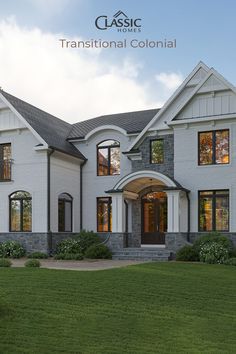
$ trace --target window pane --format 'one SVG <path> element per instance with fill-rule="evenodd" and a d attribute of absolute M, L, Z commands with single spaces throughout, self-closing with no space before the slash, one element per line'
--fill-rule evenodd
<path fill-rule="evenodd" d="M 216 163 L 219 164 L 225 164 L 229 163 L 229 131 L 227 130 L 223 131 L 216 131 L 215 135 L 216 137 Z"/>
<path fill-rule="evenodd" d="M 9 144 L 5 145 L 3 147 L 3 160 L 10 160 L 11 158 L 11 145 Z"/>
<path fill-rule="evenodd" d="M 97 219 L 98 221 L 98 232 L 108 232 L 109 230 L 109 225 L 108 220 L 109 216 L 108 209 L 108 198 L 106 202 L 105 199 L 105 198 L 101 200 L 98 199 Z"/>
<path fill-rule="evenodd" d="M 156 140 L 151 142 L 151 163 L 153 163 L 162 164 L 164 161 L 164 142 L 161 138 L 160 140 Z"/>
<path fill-rule="evenodd" d="M 148 233 L 153 232 L 155 232 L 155 221 L 154 208 L 154 204 L 152 203 L 144 202 L 144 232 Z"/>
<path fill-rule="evenodd" d="M 64 201 L 62 200 L 58 200 L 58 231 L 61 232 L 65 231 L 64 214 Z"/>
<path fill-rule="evenodd" d="M 99 176 L 103 175 L 107 175 L 109 174 L 108 161 L 108 148 L 99 148 L 98 151 L 98 174 Z"/>
<path fill-rule="evenodd" d="M 120 174 L 120 149 L 119 147 L 115 147 L 110 149 L 110 173 L 111 175 L 115 175 Z"/>
<path fill-rule="evenodd" d="M 11 231 L 21 231 L 20 211 L 20 201 L 18 200 L 12 200 L 11 203 Z"/>
<path fill-rule="evenodd" d="M 204 197 L 200 197 L 200 231 L 212 231 L 212 219 L 213 221 L 212 215 L 213 217 L 212 208 L 212 198 Z"/>
<path fill-rule="evenodd" d="M 213 191 L 201 191 L 200 194 L 201 196 L 208 195 L 213 195 Z"/>
<path fill-rule="evenodd" d="M 1 144 L 0 147 L 0 179 L 3 180 L 10 180 L 11 178 L 11 144 Z"/>
<path fill-rule="evenodd" d="M 17 192 L 16 192 L 12 194 L 11 194 L 10 198 L 13 199 L 18 199 L 31 198 L 31 194 L 27 192 L 23 191 L 19 191 Z"/>
<path fill-rule="evenodd" d="M 106 146 L 111 146 L 118 145 L 118 146 L 120 145 L 118 141 L 112 140 L 107 140 L 103 142 L 102 142 L 99 144 L 98 145 L 99 147 Z"/>
<path fill-rule="evenodd" d="M 23 200 L 23 231 L 26 232 L 30 232 L 32 229 L 32 205 L 31 200 Z"/>
<path fill-rule="evenodd" d="M 216 197 L 216 230 L 219 231 L 227 231 L 229 228 L 229 198 L 227 197 Z"/>
<path fill-rule="evenodd" d="M 67 201 L 65 201 L 65 217 L 64 215 L 65 219 L 65 231 L 71 232 L 72 231 L 72 227 L 71 223 L 72 219 L 72 203 Z"/>
<path fill-rule="evenodd" d="M 199 136 L 199 161 L 200 165 L 205 165 L 214 163 L 213 162 L 213 133 L 211 132 L 207 132 L 203 133 L 200 133 Z"/>

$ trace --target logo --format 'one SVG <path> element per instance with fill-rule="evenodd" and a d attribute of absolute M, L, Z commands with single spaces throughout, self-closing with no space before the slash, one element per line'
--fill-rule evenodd
<path fill-rule="evenodd" d="M 113 18 L 108 19 L 108 16 L 104 15 L 98 16 L 95 21 L 95 26 L 100 30 L 107 30 L 112 28 L 116 28 L 118 32 L 141 32 L 141 19 L 139 18 L 129 18 L 123 11 L 119 11 L 113 15 Z"/>

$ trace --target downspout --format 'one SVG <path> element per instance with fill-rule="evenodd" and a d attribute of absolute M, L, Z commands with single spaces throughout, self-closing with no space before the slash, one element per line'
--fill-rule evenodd
<path fill-rule="evenodd" d="M 186 194 L 188 206 L 187 205 L 188 213 L 187 228 L 187 241 L 190 242 L 190 227 L 191 229 L 190 220 L 190 202 L 189 193 L 191 192 L 187 191 L 186 190 Z"/>
<path fill-rule="evenodd" d="M 80 231 L 84 230 L 83 229 L 83 175 L 82 173 L 83 169 L 84 164 L 85 166 L 86 161 L 86 159 L 80 166 Z"/>
<path fill-rule="evenodd" d="M 51 156 L 54 152 L 55 151 L 54 149 L 50 149 L 47 153 L 47 224 L 48 242 L 48 246 L 50 256 L 52 253 L 52 240 L 51 223 L 50 211 L 51 201 L 51 179 L 50 166 Z"/>

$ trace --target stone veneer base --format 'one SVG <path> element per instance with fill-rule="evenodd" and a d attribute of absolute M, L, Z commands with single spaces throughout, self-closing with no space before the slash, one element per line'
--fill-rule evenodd
<path fill-rule="evenodd" d="M 0 242 L 11 240 L 18 241 L 25 248 L 28 253 L 37 252 L 35 251 L 44 252 L 50 254 L 55 252 L 56 247 L 57 243 L 67 238 L 73 238 L 79 233 L 33 233 L 12 232 L 10 233 L 0 233 Z M 138 233 L 113 233 L 98 233 L 101 240 L 101 242 L 105 242 L 108 247 L 114 252 L 121 250 L 124 248 L 137 248 L 141 246 L 141 235 Z M 166 247 L 165 249 L 175 253 L 182 247 L 187 244 L 192 244 L 197 238 L 208 233 L 194 232 L 196 233 L 191 232 L 189 235 L 189 243 L 187 233 L 166 233 L 165 238 L 165 243 Z M 236 247 L 236 233 L 220 233 L 230 238 Z"/>

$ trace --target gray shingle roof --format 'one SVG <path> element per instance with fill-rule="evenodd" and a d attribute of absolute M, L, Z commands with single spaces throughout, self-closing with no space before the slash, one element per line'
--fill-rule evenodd
<path fill-rule="evenodd" d="M 26 102 L 2 90 L 0 92 L 9 102 L 21 115 L 31 126 L 43 139 L 50 147 L 81 159 L 85 160 L 85 158 L 79 150 L 66 140 L 66 139 L 70 131 L 71 131 L 72 125 L 50 114 L 45 112 Z"/>
<path fill-rule="evenodd" d="M 138 111 L 123 113 L 108 115 L 106 115 L 94 118 L 84 121 L 73 124 L 73 128 L 69 134 L 68 139 L 84 138 L 89 132 L 98 127 L 104 125 L 114 125 L 124 129 L 128 133 L 137 133 L 141 132 L 150 121 L 156 114 L 160 109 L 151 109 L 149 110 Z"/>

